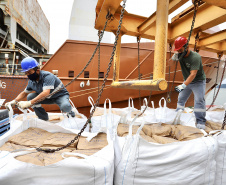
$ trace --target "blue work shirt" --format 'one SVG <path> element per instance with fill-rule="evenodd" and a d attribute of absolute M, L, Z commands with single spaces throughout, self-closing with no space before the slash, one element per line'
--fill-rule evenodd
<path fill-rule="evenodd" d="M 39 81 L 35 81 L 29 80 L 28 83 L 27 87 L 25 88 L 25 92 L 28 93 L 34 91 L 39 94 L 42 92 L 47 89 L 51 89 L 50 92 L 51 93 L 61 88 L 62 87 L 64 87 L 64 88 L 55 94 L 49 97 L 47 97 L 48 99 L 52 98 L 56 98 L 63 95 L 69 95 L 68 91 L 67 91 L 60 79 L 51 73 L 47 71 L 40 70 L 39 79 Z"/>

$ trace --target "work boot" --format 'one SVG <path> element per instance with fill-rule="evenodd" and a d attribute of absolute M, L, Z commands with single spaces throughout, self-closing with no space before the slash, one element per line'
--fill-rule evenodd
<path fill-rule="evenodd" d="M 201 124 L 197 123 L 196 127 L 200 129 L 206 130 L 205 129 L 205 124 Z"/>
<path fill-rule="evenodd" d="M 71 111 L 71 112 L 68 113 L 67 116 L 69 119 L 69 116 L 73 117 L 77 116 L 75 115 L 78 114 L 78 110 L 75 108 L 74 107 Z"/>

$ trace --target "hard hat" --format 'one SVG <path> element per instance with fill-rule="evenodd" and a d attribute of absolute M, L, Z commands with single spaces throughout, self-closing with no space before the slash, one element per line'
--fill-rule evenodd
<path fill-rule="evenodd" d="M 174 51 L 176 51 L 180 49 L 187 43 L 187 39 L 185 37 L 181 36 L 177 38 L 174 43 L 175 47 Z"/>
<path fill-rule="evenodd" d="M 27 57 L 23 59 L 21 63 L 22 71 L 23 72 L 29 71 L 29 70 L 34 68 L 38 66 L 39 64 L 38 63 L 34 58 L 30 57 Z"/>

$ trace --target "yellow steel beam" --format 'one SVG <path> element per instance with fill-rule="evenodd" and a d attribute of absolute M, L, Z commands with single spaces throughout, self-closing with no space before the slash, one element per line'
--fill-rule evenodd
<path fill-rule="evenodd" d="M 120 88 L 133 89 L 150 90 L 159 91 L 163 91 L 167 89 L 167 84 L 166 80 L 162 79 L 159 79 L 155 80 L 142 80 L 128 81 L 118 82 L 114 81 L 111 85 L 113 87 Z"/>
<path fill-rule="evenodd" d="M 200 39 L 198 45 L 201 46 L 205 46 L 217 43 L 218 42 L 220 42 L 226 39 L 226 30 L 224 30 L 219 32 L 218 32 L 214 34 L 213 34 L 210 36 L 206 38 Z"/>
<path fill-rule="evenodd" d="M 201 6 L 200 6 L 196 15 L 195 25 L 194 28 L 194 32 L 196 32 L 200 30 L 202 31 L 215 26 L 224 22 L 225 22 L 226 18 L 226 10 L 215 6 L 210 5 L 205 3 Z M 188 36 L 190 30 L 193 17 L 193 12 L 191 12 L 176 21 L 175 21 L 172 23 L 171 24 L 170 39 L 175 39 L 179 36 L 184 35 L 184 36 Z M 146 34 L 148 34 L 147 31 Z"/>
<path fill-rule="evenodd" d="M 157 1 L 156 22 L 156 33 L 155 42 L 159 44 L 155 44 L 154 62 L 153 75 L 153 80 L 162 78 L 163 80 L 165 77 L 165 72 L 166 60 L 167 44 L 167 40 L 168 20 L 168 16 L 169 0 L 159 0 Z"/>
<path fill-rule="evenodd" d="M 140 25 L 138 27 L 138 31 L 141 35 L 142 34 L 144 33 L 154 25 L 156 24 L 156 12 L 155 12 Z M 169 4 L 169 14 L 171 13 L 184 4 L 188 1 L 190 0 L 172 0 Z"/>
<path fill-rule="evenodd" d="M 109 10 L 110 15 L 111 13 L 113 16 L 119 7 L 122 0 L 117 0 L 111 1 L 113 0 L 98 0 L 97 6 L 96 8 L 96 12 L 99 13 L 97 19 L 96 17 L 95 28 L 98 30 L 102 30 L 104 26 L 104 24 L 106 20 L 106 16 Z"/>
<path fill-rule="evenodd" d="M 121 33 L 118 38 L 116 49 L 114 57 L 114 66 L 113 68 L 115 69 L 113 69 L 115 76 L 114 80 L 117 81 L 119 80 L 120 62 L 120 58 L 121 44 Z"/>
<path fill-rule="evenodd" d="M 226 9 L 226 0 L 201 0 L 209 4 L 220 7 Z"/>
<path fill-rule="evenodd" d="M 206 48 L 218 51 L 219 52 L 224 52 L 222 53 L 226 54 L 226 41 L 225 41 L 218 43 L 206 46 Z"/>
<path fill-rule="evenodd" d="M 143 38 L 151 39 L 155 39 L 156 31 L 156 15 L 153 15 L 147 19 L 146 17 L 130 14 L 125 12 L 122 25 L 121 32 L 123 34 L 134 36 L 140 36 Z M 226 10 L 206 3 L 205 3 L 199 7 L 197 14 L 193 33 L 200 32 L 207 29 L 222 23 L 226 21 Z M 106 20 L 106 15 L 109 10 L 113 17 L 109 22 L 106 31 L 116 32 L 118 25 L 118 21 L 120 18 L 120 2 L 123 0 L 99 0 L 97 4 L 96 11 L 97 15 L 95 27 L 97 29 L 103 29 L 104 24 Z M 178 36 L 182 35 L 187 37 L 190 30 L 193 17 L 193 6 L 192 6 L 178 16 L 177 15 L 177 19 L 168 25 L 168 42 L 175 40 Z M 210 51 L 219 51 L 221 47 L 218 43 L 218 45 L 213 45 L 213 41 L 216 42 L 222 41 L 225 37 L 222 33 L 211 35 L 214 37 L 200 38 L 200 42 L 198 46 L 203 49 Z M 169 11 L 173 11 L 180 3 L 184 3 L 185 0 L 181 1 L 175 0 L 171 0 L 169 6 Z M 190 42 L 190 46 L 194 45 L 193 35 Z"/>

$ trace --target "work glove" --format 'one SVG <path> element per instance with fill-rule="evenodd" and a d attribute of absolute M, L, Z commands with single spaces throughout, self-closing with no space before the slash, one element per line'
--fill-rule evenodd
<path fill-rule="evenodd" d="M 5 103 L 5 107 L 9 110 L 9 106 L 11 106 L 12 108 L 12 106 L 17 104 L 17 101 L 16 100 L 12 100 L 12 101 Z"/>
<path fill-rule="evenodd" d="M 171 59 L 174 61 L 178 61 L 179 59 L 179 53 L 174 53 L 174 54 Z"/>
<path fill-rule="evenodd" d="M 18 107 L 22 109 L 25 109 L 30 107 L 31 105 L 31 101 L 19 101 L 18 103 Z"/>
<path fill-rule="evenodd" d="M 175 90 L 179 93 L 185 89 L 186 87 L 186 85 L 184 83 L 175 87 Z"/>

